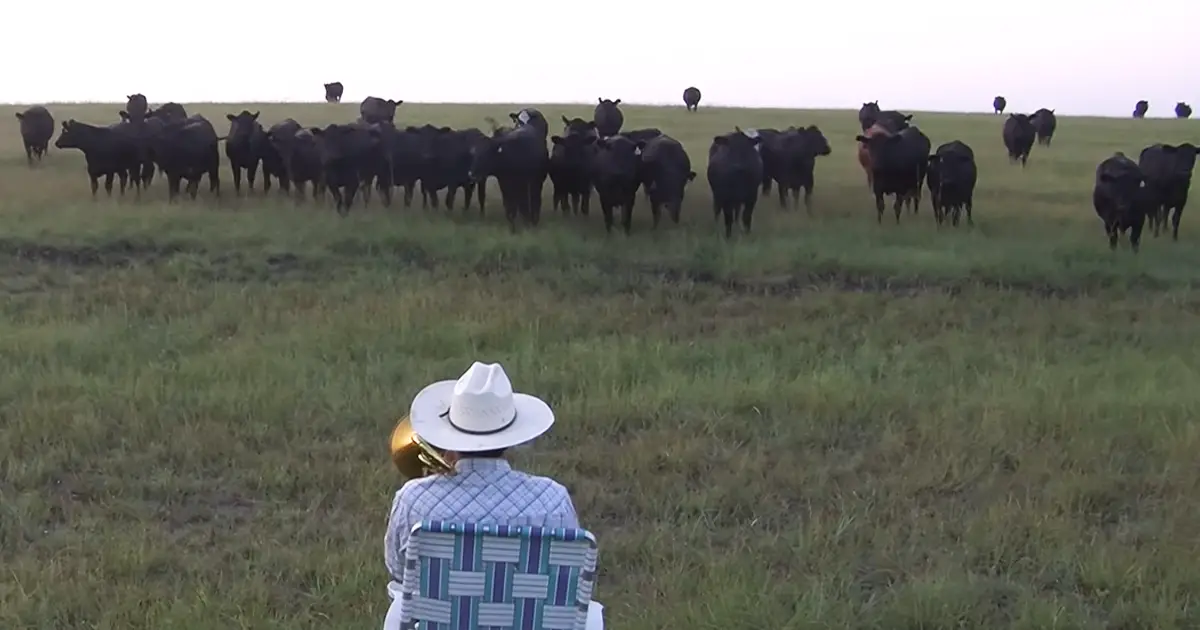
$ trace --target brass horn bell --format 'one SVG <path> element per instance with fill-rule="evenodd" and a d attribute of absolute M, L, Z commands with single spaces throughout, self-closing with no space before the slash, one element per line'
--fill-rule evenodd
<path fill-rule="evenodd" d="M 410 480 L 433 474 L 448 474 L 453 472 L 453 467 L 447 462 L 436 448 L 419 438 L 413 430 L 409 416 L 405 416 L 398 421 L 391 434 L 390 441 L 390 450 L 392 461 L 399 472 L 405 479 Z"/>

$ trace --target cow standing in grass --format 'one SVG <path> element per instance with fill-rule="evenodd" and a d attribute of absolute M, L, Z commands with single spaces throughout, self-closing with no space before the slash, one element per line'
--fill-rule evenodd
<path fill-rule="evenodd" d="M 1144 178 L 1149 202 L 1147 210 L 1154 236 L 1157 237 L 1170 219 L 1173 240 L 1178 240 L 1178 231 L 1182 213 L 1188 199 L 1191 179 L 1199 149 L 1189 142 L 1177 146 L 1158 144 L 1145 148 L 1140 155 L 1138 164 Z"/>
<path fill-rule="evenodd" d="M 328 103 L 340 103 L 344 92 L 344 88 L 341 82 L 324 83 L 325 95 L 325 101 Z"/>
<path fill-rule="evenodd" d="M 1037 143 L 1049 147 L 1057 127 L 1057 120 L 1053 109 L 1040 108 L 1034 114 L 1030 116 L 1030 120 L 1034 127 Z"/>
<path fill-rule="evenodd" d="M 674 223 L 679 223 L 684 192 L 687 184 L 695 179 L 696 173 L 691 170 L 690 158 L 681 143 L 666 135 L 661 135 L 646 142 L 642 151 L 639 178 L 649 198 L 654 228 L 659 225 L 661 209 L 665 207 Z"/>
<path fill-rule="evenodd" d="M 395 114 L 398 106 L 404 103 L 402 100 L 386 100 L 378 97 L 368 96 L 364 100 L 360 105 L 360 116 L 363 121 L 371 124 L 383 122 L 394 123 Z"/>
<path fill-rule="evenodd" d="M 1192 113 L 1192 108 L 1186 102 L 1178 102 L 1176 105 L 1174 110 L 1177 118 L 1182 119 L 1188 119 Z"/>
<path fill-rule="evenodd" d="M 758 149 L 761 139 L 756 135 L 752 136 L 745 133 L 738 127 L 734 132 L 715 136 L 709 149 L 707 176 L 711 191 L 715 214 L 724 217 L 726 238 L 731 238 L 735 221 L 740 216 L 745 233 L 749 233 L 752 225 L 752 219 L 763 177 L 763 161 Z"/>
<path fill-rule="evenodd" d="M 998 115 L 1003 113 L 1006 108 L 1007 104 L 1005 97 L 1001 96 L 996 96 L 993 101 L 993 107 L 994 113 Z"/>
<path fill-rule="evenodd" d="M 1143 119 L 1148 112 L 1149 106 L 1148 101 L 1144 100 L 1139 100 L 1135 105 L 1133 112 L 1133 118 L 1138 119 Z"/>
<path fill-rule="evenodd" d="M 42 161 L 54 132 L 54 119 L 50 112 L 43 106 L 35 105 L 15 114 L 18 120 L 28 166 L 33 167 L 35 157 L 38 162 Z"/>
<path fill-rule="evenodd" d="M 695 87 L 688 87 L 683 94 L 683 99 L 687 112 L 696 112 L 698 109 L 698 105 L 701 99 L 701 91 Z"/>
<path fill-rule="evenodd" d="M 594 110 L 593 120 L 595 121 L 598 134 L 603 138 L 617 135 L 623 126 L 624 118 L 620 109 L 621 99 L 611 100 L 601 98 Z"/>
<path fill-rule="evenodd" d="M 54 145 L 59 149 L 76 148 L 84 154 L 93 199 L 98 191 L 100 177 L 105 176 L 104 186 L 107 195 L 111 197 L 114 177 L 119 178 L 121 196 L 125 193 L 130 177 L 134 178 L 136 187 L 140 163 L 138 146 L 135 138 L 120 127 L 123 123 L 101 127 L 70 120 L 62 122 L 62 129 Z"/>
<path fill-rule="evenodd" d="M 811 214 L 811 198 L 815 183 L 814 173 L 816 157 L 829 155 L 831 151 L 828 141 L 818 127 L 811 125 L 804 128 L 791 127 L 781 132 L 771 130 L 769 134 L 759 129 L 762 140 L 760 145 L 764 166 L 763 193 L 769 193 L 772 181 L 777 185 L 780 208 L 788 209 L 790 195 L 792 208 L 799 205 L 799 191 L 803 188 L 806 211 Z"/>
<path fill-rule="evenodd" d="M 972 149 L 963 142 L 956 140 L 938 147 L 934 154 L 928 157 L 929 166 L 926 175 L 926 180 L 930 193 L 936 222 L 940 228 L 948 213 L 955 228 L 959 225 L 961 211 L 966 211 L 968 225 L 973 225 L 973 193 L 977 179 L 977 167 Z"/>
<path fill-rule="evenodd" d="M 561 209 L 564 214 L 569 211 L 587 216 L 589 212 L 592 187 L 592 161 L 597 151 L 596 142 L 598 138 L 593 121 L 569 120 L 563 117 L 566 129 L 564 135 L 551 136 L 552 147 L 550 158 L 549 171 L 553 192 L 553 207 Z"/>
<path fill-rule="evenodd" d="M 1136 253 L 1139 249 L 1140 239 L 1144 224 L 1148 201 L 1142 172 L 1139 166 L 1119 151 L 1098 164 L 1093 192 L 1093 203 L 1096 213 L 1102 219 L 1111 249 L 1115 251 L 1120 233 L 1128 231 L 1132 250 Z"/>
<path fill-rule="evenodd" d="M 915 212 L 919 205 L 920 193 L 929 153 L 929 140 L 917 128 L 910 128 L 896 134 L 859 135 L 855 138 L 864 145 L 870 156 L 873 192 L 876 200 L 877 221 L 881 223 L 885 205 L 884 195 L 895 195 L 894 205 L 895 219 L 898 225 L 904 202 L 909 202 Z"/>
<path fill-rule="evenodd" d="M 548 173 L 549 157 L 544 136 L 536 127 L 524 125 L 511 129 L 503 129 L 493 124 L 492 135 L 481 140 L 473 147 L 470 177 L 478 185 L 483 186 L 489 176 L 494 176 L 499 184 L 503 203 L 511 231 L 516 232 L 518 217 L 522 218 L 531 226 L 539 225 L 542 203 L 542 189 Z"/>
<path fill-rule="evenodd" d="M 1002 138 L 1008 154 L 1010 163 L 1015 163 L 1019 160 L 1023 168 L 1026 164 L 1035 141 L 1037 132 L 1029 116 L 1022 114 L 1010 114 L 1003 127 Z"/>

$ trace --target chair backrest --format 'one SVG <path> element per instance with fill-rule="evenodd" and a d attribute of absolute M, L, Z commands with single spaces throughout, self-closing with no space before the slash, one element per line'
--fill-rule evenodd
<path fill-rule="evenodd" d="M 583 529 L 574 529 L 466 524 L 443 521 L 425 521 L 413 526 L 407 548 L 402 589 L 402 627 L 424 630 L 474 630 L 482 628 L 525 630 L 584 630 L 595 579 L 598 547 L 594 535 Z"/>

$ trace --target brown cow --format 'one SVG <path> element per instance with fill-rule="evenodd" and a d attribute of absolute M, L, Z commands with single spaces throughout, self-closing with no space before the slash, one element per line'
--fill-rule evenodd
<path fill-rule="evenodd" d="M 865 142 L 859 142 L 857 154 L 859 164 L 863 169 L 866 174 L 868 188 L 874 190 L 873 171 L 871 161 L 871 157 Z M 863 136 L 867 138 L 871 138 L 877 135 L 891 136 L 891 132 L 879 124 L 874 124 L 864 131 Z"/>

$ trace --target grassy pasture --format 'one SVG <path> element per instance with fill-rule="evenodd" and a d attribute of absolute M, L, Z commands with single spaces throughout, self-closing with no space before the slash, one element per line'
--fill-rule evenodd
<path fill-rule="evenodd" d="M 1094 166 L 1117 149 L 1133 155 L 1150 142 L 1200 140 L 1196 121 L 1062 118 L 1053 148 L 1035 147 L 1028 169 L 1008 166 L 999 137 L 1003 117 L 918 113 L 914 120 L 937 144 L 958 138 L 973 146 L 981 167 L 974 229 L 935 229 L 930 209 L 879 225 L 854 154 L 854 112 L 708 109 L 674 109 L 625 107 L 627 128 L 658 126 L 685 143 L 700 177 L 691 185 L 682 223 L 649 230 L 648 208 L 638 206 L 633 237 L 606 237 L 597 211 L 585 222 L 545 210 L 541 228 L 509 234 L 493 187 L 488 214 L 372 207 L 338 219 L 332 209 L 256 197 L 235 199 L 227 172 L 224 200 L 167 206 L 161 181 L 142 203 L 90 201 L 80 153 L 53 150 L 41 168 L 26 169 L 11 106 L 0 111 L 0 370 L 0 628 L 378 628 L 387 607 L 381 545 L 390 497 L 399 482 L 386 454 L 386 435 L 421 385 L 458 374 L 475 358 L 504 361 L 518 388 L 547 397 L 560 417 L 552 433 L 516 457 L 518 466 L 555 477 L 572 489 L 582 521 L 601 539 L 600 598 L 612 628 L 1194 628 L 1200 626 L 1200 429 L 1199 224 L 1185 215 L 1178 244 L 1145 235 L 1141 254 L 1111 253 L 1089 200 Z M 726 242 L 712 216 L 703 166 L 710 137 L 731 127 L 820 125 L 835 153 L 818 161 L 815 216 L 761 201 L 752 234 Z M 187 108 L 217 121 L 244 108 L 314 124 L 353 119 L 358 105 L 196 104 Z M 479 126 L 516 106 L 402 105 L 401 120 Z M 52 105 L 57 120 L 115 121 L 117 104 Z M 547 118 L 590 114 L 590 107 L 545 105 Z"/>

